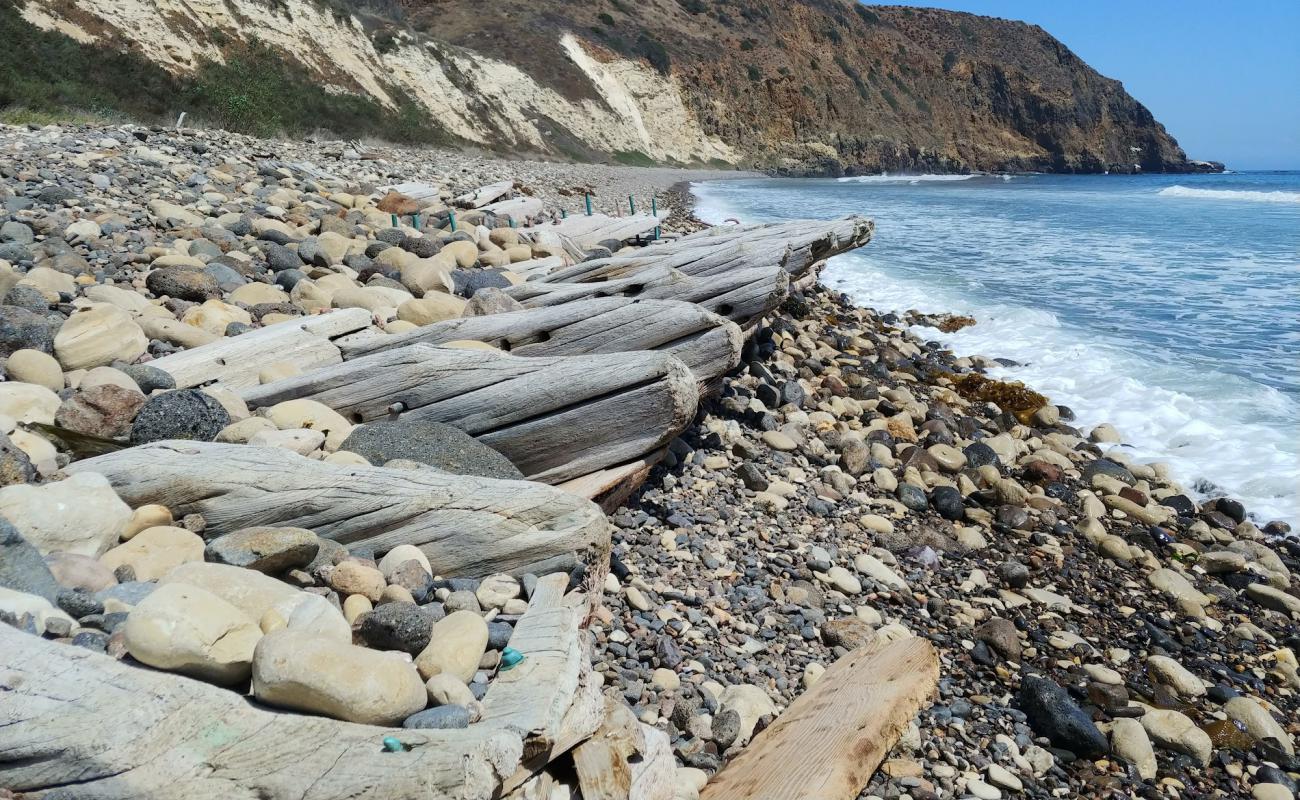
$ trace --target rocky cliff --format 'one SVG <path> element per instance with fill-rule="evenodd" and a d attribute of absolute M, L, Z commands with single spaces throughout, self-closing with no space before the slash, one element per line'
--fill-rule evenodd
<path fill-rule="evenodd" d="M 0 81 L 0 105 L 85 105 L 165 118 L 187 109 L 194 118 L 253 132 L 328 130 L 341 134 L 449 142 L 575 158 L 612 157 L 620 161 L 734 164 L 790 173 L 993 170 L 1096 171 L 1188 171 L 1202 169 L 1120 83 L 1099 74 L 1043 29 L 1023 23 L 939 10 L 864 6 L 845 0 L 498 0 L 489 6 L 457 0 L 0 0 L 7 33 L 41 42 L 8 55 L 11 80 Z M 58 63 L 46 63 L 51 48 L 69 53 Z M 69 75 L 68 59 L 87 67 Z"/>

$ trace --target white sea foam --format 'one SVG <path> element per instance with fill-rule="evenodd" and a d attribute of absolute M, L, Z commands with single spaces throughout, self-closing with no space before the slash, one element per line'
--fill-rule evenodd
<path fill-rule="evenodd" d="M 981 177 L 981 174 L 918 174 L 914 175 L 902 174 L 891 175 L 887 173 L 876 175 L 866 175 L 837 178 L 838 182 L 901 184 L 915 184 L 927 182 L 963 181 Z"/>
<path fill-rule="evenodd" d="M 1258 191 L 1197 188 L 1175 185 L 1158 190 L 1157 195 L 1170 197 L 1227 201 L 1274 203 L 1300 203 L 1300 192 L 1278 191 Z"/>
<path fill-rule="evenodd" d="M 1137 461 L 1160 461 L 1169 464 L 1172 477 L 1198 497 L 1222 493 L 1241 499 L 1258 523 L 1278 519 L 1300 524 L 1300 437 L 1286 434 L 1300 417 L 1297 401 L 1272 387 L 1235 375 L 1199 369 L 1176 358 L 1163 359 L 1103 334 L 1066 326 L 1049 311 L 985 301 L 967 277 L 954 274 L 939 282 L 906 276 L 871 255 L 870 248 L 833 259 L 821 278 L 825 284 L 845 292 L 862 305 L 885 311 L 949 312 L 973 315 L 979 323 L 948 335 L 931 328 L 916 328 L 917 335 L 940 342 L 958 354 L 1011 359 L 1021 365 L 996 369 L 995 375 L 1023 382 L 1076 412 L 1075 426 L 1083 430 L 1106 421 L 1116 426 L 1126 440 L 1121 450 Z M 695 187 L 697 216 L 717 224 L 728 218 L 752 219 L 726 191 L 707 186 Z M 1051 264 L 1056 254 L 1027 247 L 1017 240 L 1017 256 Z M 995 226 L 985 234 L 1011 240 L 1012 236 Z M 1104 243 L 1088 242 L 1084 250 L 1099 251 Z M 912 225 L 904 225 L 905 235 L 922 235 Z M 1134 258 L 1136 254 L 1125 248 L 1117 257 Z M 1026 241 L 1051 242 L 1051 237 L 1043 236 Z"/>
<path fill-rule="evenodd" d="M 1063 326 L 1051 312 L 1019 307 L 974 304 L 957 292 L 889 276 L 860 257 L 851 255 L 833 259 L 822 281 L 851 295 L 858 303 L 883 311 L 952 312 L 973 315 L 978 323 L 949 335 L 928 327 L 914 329 L 924 339 L 938 341 L 958 354 L 1010 359 L 1020 365 L 992 370 L 993 376 L 1019 380 L 1076 412 L 1075 426 L 1085 430 L 1103 422 L 1112 423 L 1125 438 L 1121 451 L 1139 462 L 1167 462 L 1172 476 L 1198 497 L 1226 493 L 1241 500 L 1260 523 L 1274 519 L 1300 522 L 1300 440 L 1278 436 L 1278 421 L 1300 417 L 1294 401 L 1276 390 L 1231 374 L 1203 373 L 1158 364 L 1098 337 Z"/>

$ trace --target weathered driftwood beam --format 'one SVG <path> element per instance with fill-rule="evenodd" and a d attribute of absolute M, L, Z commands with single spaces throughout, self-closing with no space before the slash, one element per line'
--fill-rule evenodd
<path fill-rule="evenodd" d="M 287 360 L 305 369 L 341 362 L 342 358 L 339 348 L 331 340 L 365 328 L 371 323 L 371 314 L 363 308 L 333 310 L 327 313 L 279 323 L 151 361 L 149 365 L 163 370 L 174 376 L 178 388 L 188 388 L 215 381 L 233 389 L 257 385 L 259 371 L 270 363 Z"/>
<path fill-rule="evenodd" d="M 671 215 L 666 211 L 661 211 L 656 214 L 639 214 L 617 217 L 601 214 L 575 214 L 554 222 L 522 229 L 520 233 L 545 236 L 557 234 L 571 239 L 582 248 L 589 249 L 606 240 L 624 241 L 650 232 Z"/>
<path fill-rule="evenodd" d="M 55 797 L 116 800 L 139 797 L 214 800 L 293 797 L 311 800 L 418 797 L 481 800 L 498 796 L 505 782 L 517 775 L 527 749 L 538 739 L 554 740 L 564 735 L 586 739 L 599 724 L 598 699 L 579 692 L 585 660 L 580 641 L 582 608 L 563 596 L 563 576 L 543 576 L 511 641 L 527 655 L 520 667 L 499 676 L 484 698 L 485 719 L 464 730 L 405 730 L 355 724 L 316 716 L 275 712 L 251 703 L 238 693 L 172 674 L 129 665 L 86 649 L 57 644 L 0 624 L 0 788 Z M 405 752 L 385 752 L 381 741 L 390 735 L 409 747 Z M 577 718 L 588 720 L 581 729 L 565 729 Z"/>
<path fill-rule="evenodd" d="M 630 276 L 601 282 L 579 283 L 551 283 L 532 281 L 503 290 L 529 308 L 549 307 L 590 298 L 621 297 L 675 300 L 694 303 L 711 312 L 730 319 L 745 328 L 777 307 L 788 294 L 790 274 L 781 268 L 768 267 L 752 269 L 739 269 L 712 276 L 693 277 L 669 268 L 648 269 Z"/>
<path fill-rule="evenodd" d="M 253 408 L 299 398 L 315 399 L 358 423 L 386 417 L 393 403 L 402 404 L 404 416 L 454 425 L 504 454 L 531 480 L 558 483 L 641 457 L 665 444 L 685 428 L 695 414 L 699 395 L 695 378 L 682 362 L 663 352 L 640 352 L 564 357 L 521 358 L 500 353 L 417 344 L 367 356 L 244 391 L 242 397 Z"/>
<path fill-rule="evenodd" d="M 628 298 L 606 298 L 577 301 L 556 306 L 436 322 L 403 334 L 372 337 L 340 345 L 346 360 L 413 344 L 439 344 L 459 340 L 483 341 L 517 357 L 558 356 L 656 350 L 674 355 L 685 364 L 702 384 L 720 377 L 739 363 L 743 338 L 737 325 L 692 303 Z"/>
<path fill-rule="evenodd" d="M 809 220 L 742 226 L 721 226 L 704 230 L 672 242 L 648 247 L 636 253 L 592 260 L 553 270 L 537 280 L 549 283 L 578 283 L 627 277 L 654 268 L 670 268 L 691 276 L 710 276 L 741 269 L 776 266 L 797 277 L 806 273 L 815 262 L 866 244 L 870 240 L 874 227 L 872 221 L 858 216 L 828 222 Z"/>
<path fill-rule="evenodd" d="M 834 663 L 811 689 L 798 698 L 711 781 L 701 793 L 701 800 L 749 800 L 753 798 L 781 798 L 785 800 L 851 800 L 857 796 L 911 719 L 936 690 L 939 670 L 938 654 L 928 640 L 909 638 L 885 644 L 876 643 L 857 649 Z"/>
<path fill-rule="evenodd" d="M 609 525 L 598 507 L 585 499 L 534 483 L 447 474 L 433 470 L 409 470 L 337 465 L 309 459 L 283 449 L 211 443 L 171 441 L 150 444 L 76 462 L 66 472 L 96 472 L 105 475 L 121 498 L 133 507 L 154 502 L 169 506 L 177 516 L 198 512 L 206 519 L 208 532 L 217 535 L 246 527 L 272 525 L 303 527 L 355 549 L 371 549 L 381 555 L 400 543 L 422 548 L 437 572 L 446 575 L 483 575 L 501 571 L 519 573 L 573 552 L 589 563 L 599 562 L 609 551 Z"/>

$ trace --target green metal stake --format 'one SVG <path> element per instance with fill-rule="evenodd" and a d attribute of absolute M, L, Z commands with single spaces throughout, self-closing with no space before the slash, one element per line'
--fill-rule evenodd
<path fill-rule="evenodd" d="M 584 196 L 586 208 L 586 215 L 591 217 L 592 213 L 592 203 L 590 194 L 585 194 Z"/>
<path fill-rule="evenodd" d="M 457 225 L 455 217 L 454 210 L 449 210 L 449 215 L 450 229 L 452 233 L 457 232 Z"/>
<path fill-rule="evenodd" d="M 561 209 L 561 215 L 562 219 L 566 219 L 567 217 L 567 210 L 565 209 Z"/>
<path fill-rule="evenodd" d="M 652 215 L 657 218 L 657 205 L 656 198 L 652 195 Z M 660 228 L 657 224 L 654 230 L 654 237 L 657 241 L 660 237 Z"/>
<path fill-rule="evenodd" d="M 399 227 L 398 217 L 395 213 L 390 215 L 391 217 L 391 223 L 392 227 Z"/>
<path fill-rule="evenodd" d="M 512 216 L 508 218 L 509 227 L 512 229 L 516 228 L 516 224 L 515 220 Z"/>
<path fill-rule="evenodd" d="M 629 211 L 630 215 L 635 215 L 636 212 L 635 207 L 634 199 L 632 195 L 629 195 L 628 198 L 629 207 Z"/>
<path fill-rule="evenodd" d="M 417 213 L 412 215 L 413 222 L 413 226 L 416 230 L 420 230 L 420 215 Z"/>

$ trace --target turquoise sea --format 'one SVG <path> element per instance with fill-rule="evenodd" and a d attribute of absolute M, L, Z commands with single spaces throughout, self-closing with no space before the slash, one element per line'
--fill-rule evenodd
<path fill-rule="evenodd" d="M 1258 172 L 1215 175 L 1083 176 L 1029 175 L 887 175 L 834 179 L 770 179 L 696 183 L 697 214 L 714 224 L 862 213 L 876 219 L 876 237 L 866 248 L 832 260 L 822 281 L 879 310 L 951 311 L 974 316 L 979 324 L 951 334 L 920 327 L 916 332 L 957 352 L 1014 360 L 998 375 L 1023 381 L 1075 410 L 1080 428 L 1108 420 L 1119 429 L 1134 457 L 1169 462 L 1175 477 L 1203 497 L 1226 493 L 1241 499 L 1259 523 L 1277 518 L 1300 525 L 1300 172 Z"/>

